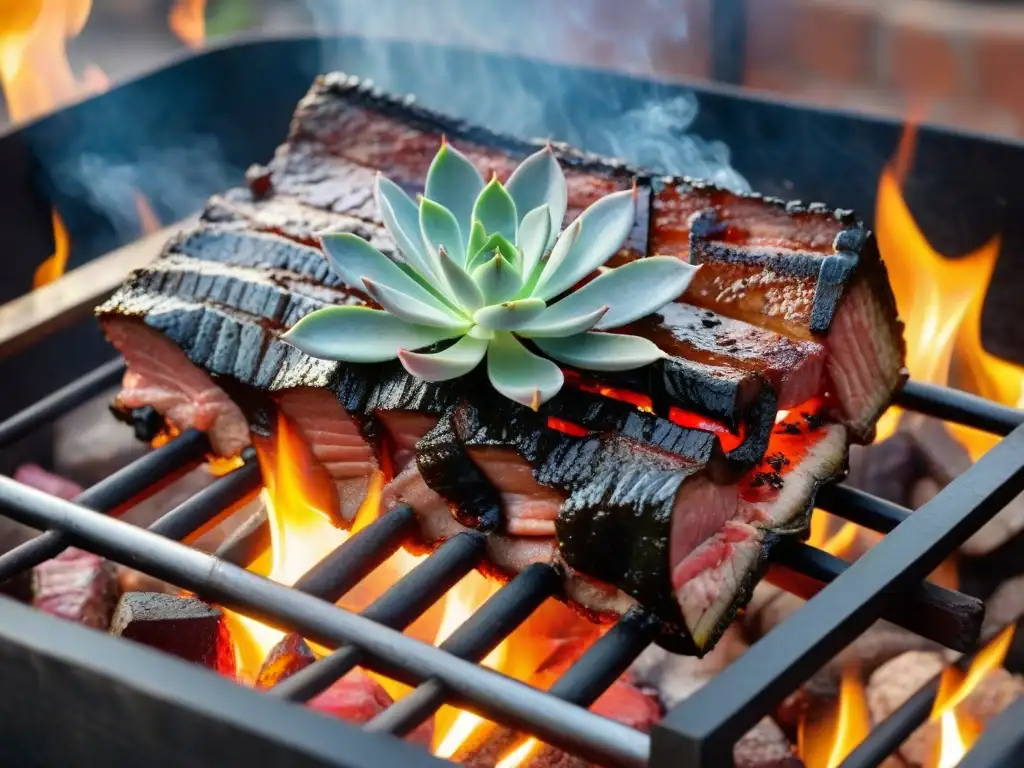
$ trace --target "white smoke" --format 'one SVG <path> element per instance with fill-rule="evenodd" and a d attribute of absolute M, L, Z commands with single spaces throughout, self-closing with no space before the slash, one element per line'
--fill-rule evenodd
<path fill-rule="evenodd" d="M 747 181 L 731 166 L 728 146 L 686 133 L 698 113 L 697 96 L 674 86 L 640 83 L 627 104 L 618 90 L 602 87 L 600 76 L 576 75 L 530 62 L 540 60 L 594 66 L 651 77 L 659 74 L 653 53 L 688 45 L 688 19 L 677 0 L 638 0 L 616 3 L 605 0 L 373 0 L 305 0 L 323 41 L 322 69 L 338 69 L 369 78 L 386 91 L 398 94 L 412 93 L 424 104 L 489 128 L 521 137 L 554 138 L 602 155 L 618 157 L 656 171 L 700 177 L 738 191 L 750 190 Z M 444 56 L 429 45 L 407 46 L 397 50 L 372 42 L 384 38 L 502 53 L 516 58 L 499 64 L 483 55 Z M 371 41 L 354 52 L 351 45 L 331 42 L 331 35 L 361 36 Z"/>
<path fill-rule="evenodd" d="M 164 212 L 164 223 L 175 221 L 202 207 L 211 190 L 227 189 L 232 183 L 228 163 L 223 159 L 218 143 L 211 137 L 195 135 L 185 145 L 165 148 L 148 147 L 139 158 L 128 161 L 103 156 L 91 152 L 67 153 L 54 163 L 49 172 L 51 181 L 63 194 L 102 212 L 122 240 L 131 240 L 138 236 L 140 225 L 137 203 L 140 194 L 160 212 Z"/>

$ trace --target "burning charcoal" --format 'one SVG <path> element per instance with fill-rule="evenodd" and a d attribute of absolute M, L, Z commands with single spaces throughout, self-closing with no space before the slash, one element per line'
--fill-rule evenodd
<path fill-rule="evenodd" d="M 708 681 L 746 651 L 748 646 L 739 629 L 734 625 L 727 629 L 714 649 L 702 658 L 672 654 L 654 645 L 643 652 L 631 668 L 630 673 L 636 682 L 653 689 L 666 709 L 670 709 L 702 687 Z"/>
<path fill-rule="evenodd" d="M 850 485 L 898 504 L 906 506 L 909 502 L 909 492 L 914 482 L 922 473 L 922 458 L 917 444 L 911 436 L 902 432 L 897 432 L 890 437 L 878 443 L 866 446 L 851 446 L 849 457 L 850 470 L 846 482 Z"/>
<path fill-rule="evenodd" d="M 910 508 L 916 510 L 923 506 L 937 496 L 941 489 L 940 483 L 931 477 L 923 477 L 914 484 L 910 494 Z"/>
<path fill-rule="evenodd" d="M 744 623 L 751 641 L 755 641 L 769 632 L 775 627 L 783 622 L 805 604 L 806 600 L 780 589 L 775 598 L 767 602 L 756 615 L 750 618 L 750 620 L 744 619 Z"/>
<path fill-rule="evenodd" d="M 944 487 L 968 469 L 973 463 L 964 446 L 951 435 L 943 422 L 934 418 L 917 414 L 905 414 L 900 422 L 900 434 L 905 434 L 912 438 L 928 474 Z"/>
<path fill-rule="evenodd" d="M 221 611 L 195 597 L 187 597 L 151 592 L 130 592 L 121 597 L 110 626 L 110 633 L 157 649 L 212 669 L 233 679 L 235 670 L 233 645 Z"/>
<path fill-rule="evenodd" d="M 393 700 L 381 685 L 360 668 L 356 668 L 309 701 L 308 706 L 317 711 L 357 724 L 366 723 L 392 704 Z M 295 633 L 288 633 L 269 653 L 256 678 L 255 687 L 259 689 L 269 688 L 316 662 L 316 656 L 303 638 Z M 428 720 L 409 735 L 408 740 L 427 746 L 432 742 L 433 728 L 432 720 Z"/>
<path fill-rule="evenodd" d="M 867 688 L 867 700 L 873 721 L 877 724 L 897 709 L 921 687 L 941 672 L 946 665 L 946 660 L 941 654 L 925 652 L 908 652 L 894 659 L 877 669 L 870 679 Z M 987 675 L 956 709 L 957 714 L 972 719 L 982 726 L 1024 693 L 1024 680 L 998 667 Z M 940 737 L 940 726 L 938 722 L 926 722 L 913 733 L 899 749 L 899 754 L 907 768 L 922 768 L 932 765 Z"/>
<path fill-rule="evenodd" d="M 275 645 L 268 655 L 259 671 L 254 686 L 259 689 L 264 689 L 272 687 L 283 680 L 315 662 L 316 658 L 309 646 L 301 636 L 295 633 L 289 633 Z"/>
<path fill-rule="evenodd" d="M 1024 613 L 1024 574 L 1003 582 L 986 602 L 985 624 L 983 628 L 983 637 L 994 632 L 1011 623 L 1016 623 L 1017 629 L 1004 663 L 1005 667 L 1013 672 L 1020 673 L 1024 668 L 1024 632 L 1022 628 Z"/>
<path fill-rule="evenodd" d="M 76 483 L 63 477 L 47 471 L 35 464 L 23 464 L 15 471 L 14 480 L 46 493 L 63 499 L 70 500 L 74 498 L 82 492 L 82 487 Z"/>
<path fill-rule="evenodd" d="M 44 612 L 99 629 L 107 629 L 120 593 L 116 570 L 113 564 L 98 556 L 75 548 L 69 548 L 55 558 L 40 564 L 33 569 L 33 605 Z"/>
<path fill-rule="evenodd" d="M 647 732 L 662 715 L 661 707 L 655 699 L 624 679 L 620 679 L 607 689 L 589 709 L 594 712 L 633 728 Z M 454 759 L 470 767 L 489 768 L 499 762 L 503 756 L 512 751 L 528 737 L 523 733 L 504 727 L 477 733 L 459 749 Z M 586 768 L 590 763 L 549 745 L 539 744 L 521 764 L 522 768 Z"/>
<path fill-rule="evenodd" d="M 1009 502 L 1004 509 L 972 536 L 960 547 L 960 551 L 971 556 L 981 556 L 989 554 L 1018 534 L 1024 529 L 1024 494 L 1020 494 Z"/>
<path fill-rule="evenodd" d="M 781 729 L 770 717 L 765 717 L 736 743 L 733 750 L 734 764 L 735 768 L 803 768 L 804 763 L 795 753 L 794 749 Z"/>

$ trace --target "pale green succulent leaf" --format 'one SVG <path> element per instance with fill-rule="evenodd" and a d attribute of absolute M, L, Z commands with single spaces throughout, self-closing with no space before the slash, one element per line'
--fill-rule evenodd
<path fill-rule="evenodd" d="M 473 220 L 479 221 L 488 233 L 501 235 L 510 242 L 515 243 L 518 222 L 516 205 L 506 189 L 495 176 L 484 188 L 477 199 L 473 208 L 472 215 Z"/>
<path fill-rule="evenodd" d="M 423 239 L 429 250 L 429 254 L 435 275 L 439 275 L 440 267 L 437 256 L 438 249 L 443 246 L 451 257 L 459 263 L 465 263 L 465 250 L 460 227 L 453 214 L 440 204 L 427 198 L 421 198 L 419 212 L 420 229 Z"/>
<path fill-rule="evenodd" d="M 555 255 L 564 233 L 560 236 L 533 293 L 543 299 L 550 299 L 569 289 L 581 279 L 597 269 L 619 251 L 634 224 L 636 202 L 633 190 L 627 190 L 609 195 L 599 200 L 586 209 L 577 220 L 580 226 L 580 232 L 570 247 L 561 252 L 557 261 Z"/>
<path fill-rule="evenodd" d="M 578 335 L 596 326 L 608 310 L 607 306 L 600 307 L 587 313 L 576 316 L 567 316 L 562 311 L 554 315 L 549 314 L 559 305 L 550 306 L 534 320 L 522 327 L 515 330 L 518 335 L 529 338 L 557 338 Z"/>
<path fill-rule="evenodd" d="M 556 364 L 529 351 L 510 332 L 499 332 L 489 343 L 487 355 L 488 375 L 492 385 L 503 395 L 514 401 L 535 409 L 559 392 L 564 382 L 564 376 Z"/>
<path fill-rule="evenodd" d="M 462 376 L 473 370 L 483 359 L 488 347 L 488 340 L 468 335 L 458 340 L 453 346 L 435 353 L 420 353 L 401 349 L 398 353 L 398 358 L 405 369 L 412 375 L 429 382 L 443 381 Z"/>
<path fill-rule="evenodd" d="M 515 203 L 521 219 L 525 219 L 526 214 L 543 205 L 548 205 L 551 219 L 551 227 L 544 251 L 551 248 L 561 228 L 567 205 L 567 187 L 564 174 L 550 146 L 548 146 L 529 157 L 521 163 L 509 178 L 506 187 Z"/>
<path fill-rule="evenodd" d="M 581 227 L 582 223 L 578 217 L 558 237 L 546 261 L 541 262 L 539 268 L 535 267 L 534 271 L 526 282 L 530 287 L 529 295 L 536 295 L 543 297 L 539 288 L 540 282 L 550 271 L 553 264 L 557 266 L 564 261 L 581 235 Z M 549 298 L 558 294 L 550 294 Z"/>
<path fill-rule="evenodd" d="M 633 369 L 647 365 L 665 357 L 665 353 L 649 340 L 627 334 L 588 332 L 579 335 L 563 338 L 534 338 L 534 343 L 549 356 L 566 364 L 583 369 L 597 371 L 619 371 Z"/>
<path fill-rule="evenodd" d="M 470 265 L 475 256 L 483 251 L 488 238 L 487 233 L 483 225 L 478 221 L 474 220 L 471 227 L 469 239 L 466 252 L 466 260 L 465 264 Z"/>
<path fill-rule="evenodd" d="M 499 233 L 495 233 L 487 238 L 483 248 L 472 261 L 469 266 L 471 270 L 490 260 L 495 252 L 500 253 L 508 263 L 515 267 L 516 271 L 520 271 L 521 258 L 519 250 L 507 239 Z"/>
<path fill-rule="evenodd" d="M 439 252 L 439 262 L 451 299 L 465 312 L 470 314 L 485 304 L 485 298 L 483 293 L 468 273 L 447 254 L 446 250 L 442 248 Z"/>
<path fill-rule="evenodd" d="M 550 205 L 544 204 L 527 213 L 521 221 L 517 234 L 517 246 L 522 255 L 523 262 L 519 269 L 523 275 L 531 275 L 547 248 L 551 227 Z"/>
<path fill-rule="evenodd" d="M 420 232 L 418 207 L 408 195 L 394 183 L 378 174 L 375 185 L 375 195 L 384 225 L 395 241 L 396 245 L 406 262 L 427 276 L 432 274 L 429 258 Z"/>
<path fill-rule="evenodd" d="M 473 316 L 473 321 L 484 328 L 497 331 L 506 331 L 515 330 L 539 317 L 545 308 L 544 301 L 537 299 L 525 299 L 486 306 L 476 311 Z"/>
<path fill-rule="evenodd" d="M 443 340 L 463 335 L 459 330 L 410 324 L 385 311 L 353 306 L 332 306 L 311 313 L 294 325 L 282 338 L 312 357 L 356 363 L 373 363 L 396 359 L 399 349 L 419 349 Z"/>
<path fill-rule="evenodd" d="M 362 278 L 365 289 L 372 299 L 397 318 L 408 323 L 466 331 L 472 325 L 467 318 L 454 316 L 445 308 L 440 309 L 420 301 L 406 294 L 366 278 Z"/>
<path fill-rule="evenodd" d="M 431 276 L 430 278 L 426 277 L 410 265 L 405 263 L 402 263 L 397 265 L 402 271 L 426 290 L 453 313 L 457 316 L 462 314 L 462 310 L 443 293 L 435 284 L 436 280 Z"/>
<path fill-rule="evenodd" d="M 638 260 L 605 272 L 551 306 L 545 315 L 550 321 L 582 315 L 603 306 L 610 308 L 595 328 L 602 329 L 618 327 L 653 313 L 680 296 L 687 288 L 697 268 L 673 257 L 652 257 Z"/>
<path fill-rule="evenodd" d="M 490 304 L 502 302 L 516 295 L 521 287 L 521 277 L 517 270 L 500 253 L 496 252 L 492 258 L 474 269 L 471 274 L 474 281 L 482 292 L 486 302 Z"/>
<path fill-rule="evenodd" d="M 433 293 L 394 262 L 365 240 L 352 233 L 335 233 L 321 236 L 321 245 L 333 270 L 340 276 L 349 287 L 360 291 L 364 290 L 363 277 L 368 278 L 376 283 L 389 286 L 418 300 L 441 310 L 448 311 L 444 304 Z"/>
<path fill-rule="evenodd" d="M 445 140 L 435 156 L 427 173 L 424 195 L 429 199 L 438 203 L 450 211 L 463 229 L 462 234 L 468 240 L 471 232 L 466 223 L 471 221 L 474 205 L 484 186 L 484 180 L 472 162 Z"/>

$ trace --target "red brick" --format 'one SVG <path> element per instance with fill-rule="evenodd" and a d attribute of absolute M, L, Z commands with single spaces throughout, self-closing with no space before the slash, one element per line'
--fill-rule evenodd
<path fill-rule="evenodd" d="M 1016 34 L 1006 33 L 998 33 L 980 34 L 972 40 L 972 45 L 977 77 L 977 93 L 985 101 L 1007 108 L 1019 116 L 1024 117 L 1024 32 Z"/>
<path fill-rule="evenodd" d="M 957 43 L 954 32 L 943 29 L 930 29 L 922 25 L 901 20 L 892 22 L 888 30 L 885 54 L 888 66 L 886 82 L 911 96 L 953 96 L 968 89 L 967 74 L 962 69 L 962 59 L 957 50 Z"/>
<path fill-rule="evenodd" d="M 801 0 L 792 7 L 792 40 L 789 49 L 795 66 L 822 78 L 839 83 L 852 83 L 871 82 L 874 72 L 874 40 L 878 24 L 876 8 L 829 0 Z"/>
<path fill-rule="evenodd" d="M 756 79 L 762 70 L 780 70 L 792 68 L 792 61 L 789 51 L 789 43 L 791 38 L 794 6 L 798 0 L 771 0 L 771 2 L 747 2 L 745 80 Z"/>
<path fill-rule="evenodd" d="M 797 92 L 802 88 L 803 78 L 790 70 L 767 67 L 747 71 L 744 83 L 746 87 L 757 90 L 761 90 L 784 94 L 791 94 Z"/>

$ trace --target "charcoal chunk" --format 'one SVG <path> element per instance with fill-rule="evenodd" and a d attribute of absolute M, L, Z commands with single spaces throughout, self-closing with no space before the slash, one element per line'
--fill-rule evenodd
<path fill-rule="evenodd" d="M 118 603 L 110 628 L 110 633 L 140 643 L 176 656 L 190 662 L 202 665 L 232 678 L 235 670 L 233 645 L 221 611 L 195 597 L 185 597 L 155 592 L 131 592 L 124 595 Z"/>

